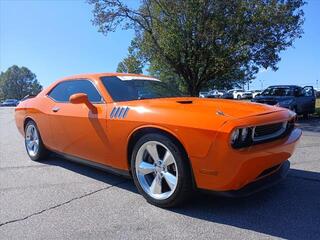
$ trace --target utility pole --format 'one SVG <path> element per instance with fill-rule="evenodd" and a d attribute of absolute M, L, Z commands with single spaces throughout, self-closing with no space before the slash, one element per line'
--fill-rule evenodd
<path fill-rule="evenodd" d="M 264 80 L 260 79 L 259 80 L 261 84 L 261 90 L 260 88 L 261 91 L 264 90 L 263 87 L 263 81 Z"/>

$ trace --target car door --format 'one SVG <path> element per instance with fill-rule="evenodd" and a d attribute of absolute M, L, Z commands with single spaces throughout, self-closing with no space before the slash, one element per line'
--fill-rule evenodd
<path fill-rule="evenodd" d="M 54 101 L 50 117 L 50 121 L 52 129 L 52 135 L 54 139 L 55 150 L 68 155 L 104 164 L 110 164 L 109 159 L 110 147 L 106 127 L 107 122 L 106 120 L 107 112 L 106 105 L 101 95 L 95 86 L 93 82 L 87 79 L 76 79 L 61 82 L 49 92 L 48 96 Z M 69 97 L 77 93 L 83 93 L 87 94 L 89 100 L 95 108 L 95 112 L 84 104 L 73 104 L 69 102 Z"/>
<path fill-rule="evenodd" d="M 315 100 L 314 91 L 312 86 L 307 86 L 303 88 L 300 87 L 295 89 L 295 93 L 297 106 L 297 112 L 300 114 L 309 113 L 313 113 L 315 110 Z"/>
<path fill-rule="evenodd" d="M 316 96 L 315 96 L 313 87 L 311 86 L 304 86 L 302 90 L 302 96 L 304 99 L 304 108 L 307 109 L 308 113 L 314 113 L 315 109 Z"/>

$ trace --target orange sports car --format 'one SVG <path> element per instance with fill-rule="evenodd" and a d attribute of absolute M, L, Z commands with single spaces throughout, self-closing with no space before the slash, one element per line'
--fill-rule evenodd
<path fill-rule="evenodd" d="M 57 81 L 34 97 L 25 99 L 16 107 L 15 116 L 17 128 L 25 138 L 26 150 L 31 159 L 37 161 L 45 159 L 48 153 L 55 152 L 69 159 L 120 174 L 133 177 L 134 182 L 139 191 L 150 203 L 162 207 L 171 207 L 186 199 L 194 189 L 208 190 L 228 196 L 244 196 L 270 186 L 285 177 L 290 165 L 287 159 L 291 156 L 301 135 L 301 130 L 295 127 L 295 112 L 278 107 L 239 101 L 216 99 L 207 99 L 191 97 L 184 97 L 174 89 L 157 79 L 142 75 L 113 73 L 76 75 Z"/>

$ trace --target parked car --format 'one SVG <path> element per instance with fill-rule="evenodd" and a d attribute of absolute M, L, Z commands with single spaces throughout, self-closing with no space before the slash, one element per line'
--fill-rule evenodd
<path fill-rule="evenodd" d="M 228 92 L 229 91 L 223 90 L 218 90 L 219 94 L 219 97 L 225 99 L 233 99 L 233 94 Z"/>
<path fill-rule="evenodd" d="M 206 98 L 220 98 L 229 99 L 233 99 L 233 95 L 231 93 L 227 93 L 229 92 L 225 90 L 211 90 L 208 92 L 201 92 L 199 93 L 199 97 Z"/>
<path fill-rule="evenodd" d="M 243 95 L 241 96 L 245 99 L 252 99 L 253 98 L 253 94 L 252 91 L 245 91 Z"/>
<path fill-rule="evenodd" d="M 208 92 L 204 92 L 203 91 L 199 92 L 199 97 L 202 98 L 206 98 L 208 94 Z"/>
<path fill-rule="evenodd" d="M 302 131 L 294 126 L 295 113 L 286 109 L 251 103 L 220 100 L 213 101 L 205 98 L 182 97 L 180 93 L 159 80 L 147 76 L 116 73 L 104 73 L 102 74 L 84 74 L 65 78 L 54 83 L 34 97 L 26 99 L 15 108 L 15 121 L 18 129 L 24 137 L 27 154 L 34 161 L 46 160 L 49 152 L 55 152 L 71 160 L 107 170 L 133 178 L 138 191 L 152 204 L 162 207 L 172 207 L 187 199 L 194 189 L 212 190 L 225 196 L 245 196 L 266 188 L 276 183 L 287 175 L 290 164 L 288 160 L 293 153 Z"/>
<path fill-rule="evenodd" d="M 232 94 L 234 99 L 248 99 L 252 98 L 252 93 L 250 91 L 246 91 L 239 89 L 232 89 L 228 91 L 228 92 Z"/>
<path fill-rule="evenodd" d="M 1 106 L 17 106 L 19 102 L 19 100 L 15 99 L 6 99 L 5 101 L 1 103 Z"/>
<path fill-rule="evenodd" d="M 259 95 L 252 100 L 254 102 L 263 103 L 271 105 L 276 105 L 282 107 L 287 108 L 297 113 L 297 114 L 306 116 L 315 112 L 315 102 L 316 98 L 315 96 L 313 87 L 311 86 L 302 87 L 293 85 L 276 85 L 274 86 L 270 86 Z"/>
<path fill-rule="evenodd" d="M 260 90 L 253 90 L 251 91 L 252 93 L 252 98 L 254 98 L 262 93 L 262 91 Z"/>
<path fill-rule="evenodd" d="M 213 90 L 209 91 L 206 97 L 209 98 L 219 98 L 220 96 L 220 94 L 218 90 Z"/>

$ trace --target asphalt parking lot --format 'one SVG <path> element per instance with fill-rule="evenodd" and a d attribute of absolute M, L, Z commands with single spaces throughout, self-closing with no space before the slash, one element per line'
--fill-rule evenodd
<path fill-rule="evenodd" d="M 168 210 L 161 209 L 148 204 L 137 192 L 132 181 L 81 165 L 76 164 L 55 156 L 41 163 L 34 162 L 29 159 L 24 148 L 24 140 L 17 130 L 14 121 L 14 108 L 0 108 L 0 239 L 166 239 L 244 239 L 267 238 L 304 239 L 320 239 L 320 119 L 303 120 L 299 124 L 304 131 L 302 139 L 295 154 L 291 159 L 291 170 L 286 180 L 272 188 L 247 198 L 237 199 L 228 199 L 202 194 L 195 194 L 190 202 L 180 208 Z"/>

